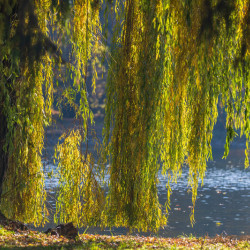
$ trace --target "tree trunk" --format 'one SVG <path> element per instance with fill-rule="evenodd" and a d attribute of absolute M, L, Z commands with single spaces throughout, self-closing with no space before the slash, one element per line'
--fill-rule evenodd
<path fill-rule="evenodd" d="M 0 196 L 1 198 L 4 178 L 8 165 L 8 152 L 5 151 L 4 148 L 6 142 L 7 126 L 6 118 L 4 114 L 2 109 L 0 109 Z"/>

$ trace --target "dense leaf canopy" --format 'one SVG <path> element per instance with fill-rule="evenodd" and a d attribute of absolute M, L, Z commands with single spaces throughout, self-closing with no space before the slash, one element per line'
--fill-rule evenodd
<path fill-rule="evenodd" d="M 107 92 L 108 97 L 106 112 L 105 142 L 110 156 L 110 190 L 107 199 L 108 214 L 107 221 L 111 221 L 116 226 L 121 225 L 135 227 L 139 229 L 157 228 L 166 221 L 158 201 L 156 184 L 158 180 L 159 169 L 168 179 L 168 197 L 171 193 L 170 180 L 176 180 L 181 174 L 183 163 L 189 167 L 189 184 L 192 190 L 193 206 L 195 203 L 199 179 L 203 180 L 206 169 L 206 161 L 212 158 L 211 142 L 213 129 L 217 118 L 219 101 L 225 109 L 227 114 L 226 124 L 227 132 L 225 148 L 225 158 L 228 154 L 230 143 L 238 132 L 246 137 L 246 166 L 248 166 L 249 118 L 250 101 L 249 90 L 250 85 L 249 72 L 250 67 L 249 40 L 249 1 L 211 1 L 125 1 L 123 6 L 118 0 L 116 4 L 117 14 L 116 32 L 113 38 L 112 55 L 113 59 L 108 81 Z M 170 210 L 170 202 L 169 197 L 165 208 Z M 195 221 L 192 213 L 191 222 Z"/>
<path fill-rule="evenodd" d="M 227 134 L 224 157 L 228 155 L 231 141 L 238 133 L 246 138 L 246 154 L 245 167 L 248 165 L 250 123 L 250 0 L 244 0 L 187 0 L 183 1 L 161 0 L 152 1 L 140 0 L 120 0 L 103 2 L 96 0 L 55 1 L 44 0 L 27 1 L 0 1 L 0 22 L 4 24 L 0 28 L 0 97 L 1 117 L 7 132 L 1 145 L 8 157 L 8 164 L 1 195 L 1 209 L 7 216 L 28 222 L 39 224 L 46 220 L 46 192 L 44 186 L 44 172 L 41 162 L 45 126 L 51 123 L 51 114 L 54 92 L 58 87 L 55 83 L 55 79 L 59 80 L 59 84 L 64 86 L 61 98 L 58 103 L 66 102 L 74 108 L 79 124 L 78 128 L 62 136 L 63 142 L 57 146 L 56 156 L 58 160 L 59 190 L 57 205 L 57 213 L 61 221 L 71 221 L 80 226 L 87 225 L 124 226 L 141 230 L 155 230 L 166 224 L 170 206 L 171 182 L 178 180 L 184 166 L 189 167 L 189 182 L 192 192 L 192 199 L 194 208 L 197 193 L 198 181 L 205 176 L 207 160 L 212 158 L 211 142 L 219 106 L 225 109 Z M 88 69 L 92 67 L 92 86 L 94 91 L 97 74 L 95 67 L 100 55 L 100 48 L 105 48 L 105 43 L 108 51 L 106 55 L 109 67 L 106 91 L 107 96 L 104 135 L 104 145 L 103 161 L 108 160 L 109 188 L 106 199 L 96 179 L 100 171 L 106 172 L 106 166 L 102 170 L 94 164 L 91 154 L 82 152 L 81 143 L 86 141 L 89 121 L 94 119 L 89 107 L 86 86 Z M 160 172 L 168 178 L 168 200 L 164 209 L 159 203 L 157 192 L 158 176 Z M 105 18 L 103 32 L 99 17 L 100 12 Z M 112 38 L 106 36 L 111 28 Z M 191 223 L 195 222 L 192 210 Z M 80 95 L 80 101 L 75 97 Z"/>

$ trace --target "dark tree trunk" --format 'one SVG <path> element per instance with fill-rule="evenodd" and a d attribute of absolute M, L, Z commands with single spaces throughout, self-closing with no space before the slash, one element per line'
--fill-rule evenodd
<path fill-rule="evenodd" d="M 1 204 L 1 199 L 3 188 L 3 183 L 8 166 L 8 147 L 6 139 L 6 136 L 8 132 L 8 127 L 6 114 L 4 112 L 4 104 L 6 100 L 6 98 L 4 88 L 0 88 L 1 93 L 0 96 L 0 202 Z M 5 83 L 5 87 L 8 91 L 10 99 L 10 105 L 15 103 L 15 91 L 12 91 L 12 89 L 11 85 L 12 81 L 10 77 L 9 79 L 5 79 L 6 85 Z M 3 67 L 8 69 L 12 66 L 10 60 L 3 59 L 2 63 Z"/>
<path fill-rule="evenodd" d="M 3 111 L 4 110 L 0 109 L 0 196 L 1 198 L 4 178 L 8 165 L 8 153 L 4 148 L 6 141 L 7 127 L 7 123 L 5 115 L 4 116 Z"/>

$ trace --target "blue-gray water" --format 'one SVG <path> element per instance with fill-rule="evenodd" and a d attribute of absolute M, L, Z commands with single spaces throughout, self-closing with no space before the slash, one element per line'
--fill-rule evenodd
<path fill-rule="evenodd" d="M 209 162 L 203 186 L 199 186 L 197 200 L 195 210 L 195 217 L 196 223 L 192 229 L 189 217 L 192 205 L 191 198 L 191 194 L 187 183 L 188 169 L 184 168 L 182 175 L 178 182 L 172 184 L 171 209 L 168 224 L 165 229 L 160 229 L 158 236 L 173 237 L 181 235 L 188 235 L 192 234 L 198 236 L 202 236 L 206 235 L 213 236 L 217 234 L 240 235 L 250 235 L 250 173 L 249 169 L 244 169 L 243 151 L 233 150 L 227 160 L 220 160 Z M 164 204 L 167 196 L 166 189 L 167 180 L 160 174 L 158 189 L 160 202 Z M 58 182 L 55 179 L 50 179 L 46 181 L 46 187 L 52 191 Z M 89 228 L 88 233 L 101 233 L 110 234 L 110 229 L 102 230 L 95 228 Z M 113 234 L 126 234 L 128 231 L 122 228 L 111 229 Z M 53 200 L 51 206 L 54 207 Z M 85 231 L 82 228 L 81 232 Z M 49 166 L 54 168 L 56 166 Z M 145 234 L 150 235 L 151 233 Z"/>
<path fill-rule="evenodd" d="M 232 145 L 230 153 L 227 159 L 222 160 L 223 152 L 223 145 L 225 138 L 225 132 L 221 132 L 221 128 L 217 127 L 214 134 L 213 145 L 213 161 L 208 162 L 208 166 L 203 186 L 199 186 L 195 210 L 195 223 L 193 228 L 190 223 L 190 215 L 192 203 L 187 181 L 188 171 L 187 167 L 183 169 L 182 177 L 177 182 L 172 184 L 171 209 L 169 217 L 168 224 L 164 229 L 160 229 L 157 235 L 165 237 L 176 237 L 181 235 L 185 235 L 206 236 L 204 235 L 215 236 L 216 234 L 241 235 L 250 235 L 250 169 L 244 169 L 244 139 L 237 139 Z M 86 232 L 97 234 L 127 234 L 128 230 L 121 228 L 107 229 L 102 230 L 98 228 L 89 228 Z M 159 175 L 158 193 L 160 202 L 164 204 L 167 197 L 166 185 L 167 181 L 162 175 Z M 57 185 L 57 179 L 46 179 L 46 188 L 52 192 Z M 56 169 L 56 166 L 48 163 L 45 169 Z M 43 228 L 38 229 L 43 230 L 54 225 L 48 224 Z M 55 206 L 53 199 L 50 203 L 52 208 Z M 154 235 L 150 232 L 143 235 Z M 80 229 L 81 233 L 86 229 Z M 96 132 L 101 134 L 101 130 Z M 94 145 L 89 144 L 90 148 Z"/>

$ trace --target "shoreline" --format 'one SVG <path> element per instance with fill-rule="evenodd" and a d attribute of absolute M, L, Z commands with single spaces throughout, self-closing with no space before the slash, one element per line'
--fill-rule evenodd
<path fill-rule="evenodd" d="M 227 236 L 218 235 L 215 237 L 208 237 L 206 236 L 197 238 L 192 236 L 182 236 L 175 238 L 151 237 L 124 235 L 110 236 L 106 235 L 84 234 L 79 234 L 75 241 L 61 236 L 49 235 L 36 231 L 26 230 L 28 231 L 9 231 L 3 228 L 0 228 L 0 248 L 17 248 L 17 247 L 42 249 L 46 248 L 53 249 L 60 249 L 64 248 L 68 249 L 142 249 L 185 249 L 250 249 L 250 235 L 238 236 L 233 235 Z"/>

